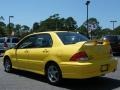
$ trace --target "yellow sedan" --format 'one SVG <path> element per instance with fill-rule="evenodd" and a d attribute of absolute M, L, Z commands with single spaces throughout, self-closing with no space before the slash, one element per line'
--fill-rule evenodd
<path fill-rule="evenodd" d="M 62 79 L 63 78 L 68 78 L 79 79 L 90 78 L 107 74 L 107 73 L 114 72 L 117 68 L 117 61 L 113 59 L 112 55 L 111 54 L 111 48 L 108 42 L 106 41 L 100 44 L 95 41 L 88 41 L 88 39 L 82 35 L 78 33 L 74 32 L 60 31 L 51 32 L 53 31 L 49 32 L 34 33 L 29 35 L 22 39 L 14 48 L 7 51 L 5 53 L 3 60 L 4 67 L 6 72 L 10 72 L 14 69 L 12 68 L 29 71 L 43 75 L 45 75 L 50 83 L 53 84 L 58 84 Z"/>

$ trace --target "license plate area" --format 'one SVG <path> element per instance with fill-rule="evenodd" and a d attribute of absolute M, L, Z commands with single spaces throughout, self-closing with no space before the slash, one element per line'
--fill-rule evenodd
<path fill-rule="evenodd" d="M 103 72 L 108 71 L 108 64 L 104 64 L 106 65 L 101 65 L 101 67 L 100 71 Z"/>

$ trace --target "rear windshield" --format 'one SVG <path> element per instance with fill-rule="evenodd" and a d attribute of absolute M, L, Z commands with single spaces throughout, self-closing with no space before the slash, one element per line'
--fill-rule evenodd
<path fill-rule="evenodd" d="M 78 33 L 72 32 L 57 32 L 57 34 L 61 40 L 65 45 L 68 44 L 74 44 L 78 42 L 85 41 L 87 41 L 89 39 L 84 36 Z"/>
<path fill-rule="evenodd" d="M 4 38 L 0 38 L 0 43 L 4 43 L 5 39 Z"/>

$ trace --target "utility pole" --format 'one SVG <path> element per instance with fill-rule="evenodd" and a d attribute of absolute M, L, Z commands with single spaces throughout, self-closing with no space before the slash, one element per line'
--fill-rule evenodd
<path fill-rule="evenodd" d="M 88 7 L 90 3 L 90 1 L 86 1 L 87 11 L 87 35 L 88 39 L 91 35 L 89 35 L 89 26 L 88 23 L 89 25 L 88 18 Z"/>
<path fill-rule="evenodd" d="M 12 18 L 14 18 L 14 16 L 9 16 L 9 24 L 8 28 L 9 26 L 9 30 L 10 34 L 9 32 L 10 36 L 11 36 L 12 31 L 11 33 L 10 30 L 11 25 L 10 27 L 11 19 Z"/>
<path fill-rule="evenodd" d="M 112 20 L 114 21 L 110 21 L 113 25 L 113 31 L 114 29 L 114 24 L 118 21 Z"/>

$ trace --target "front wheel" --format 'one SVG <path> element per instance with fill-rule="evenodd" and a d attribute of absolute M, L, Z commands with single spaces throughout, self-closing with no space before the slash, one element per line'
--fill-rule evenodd
<path fill-rule="evenodd" d="M 48 65 L 46 69 L 46 74 L 47 78 L 50 83 L 55 85 L 59 84 L 62 78 L 61 70 L 60 70 L 59 66 L 53 63 L 52 63 Z"/>
<path fill-rule="evenodd" d="M 9 58 L 5 58 L 4 61 L 4 68 L 6 72 L 11 72 L 12 70 L 12 64 Z"/>

